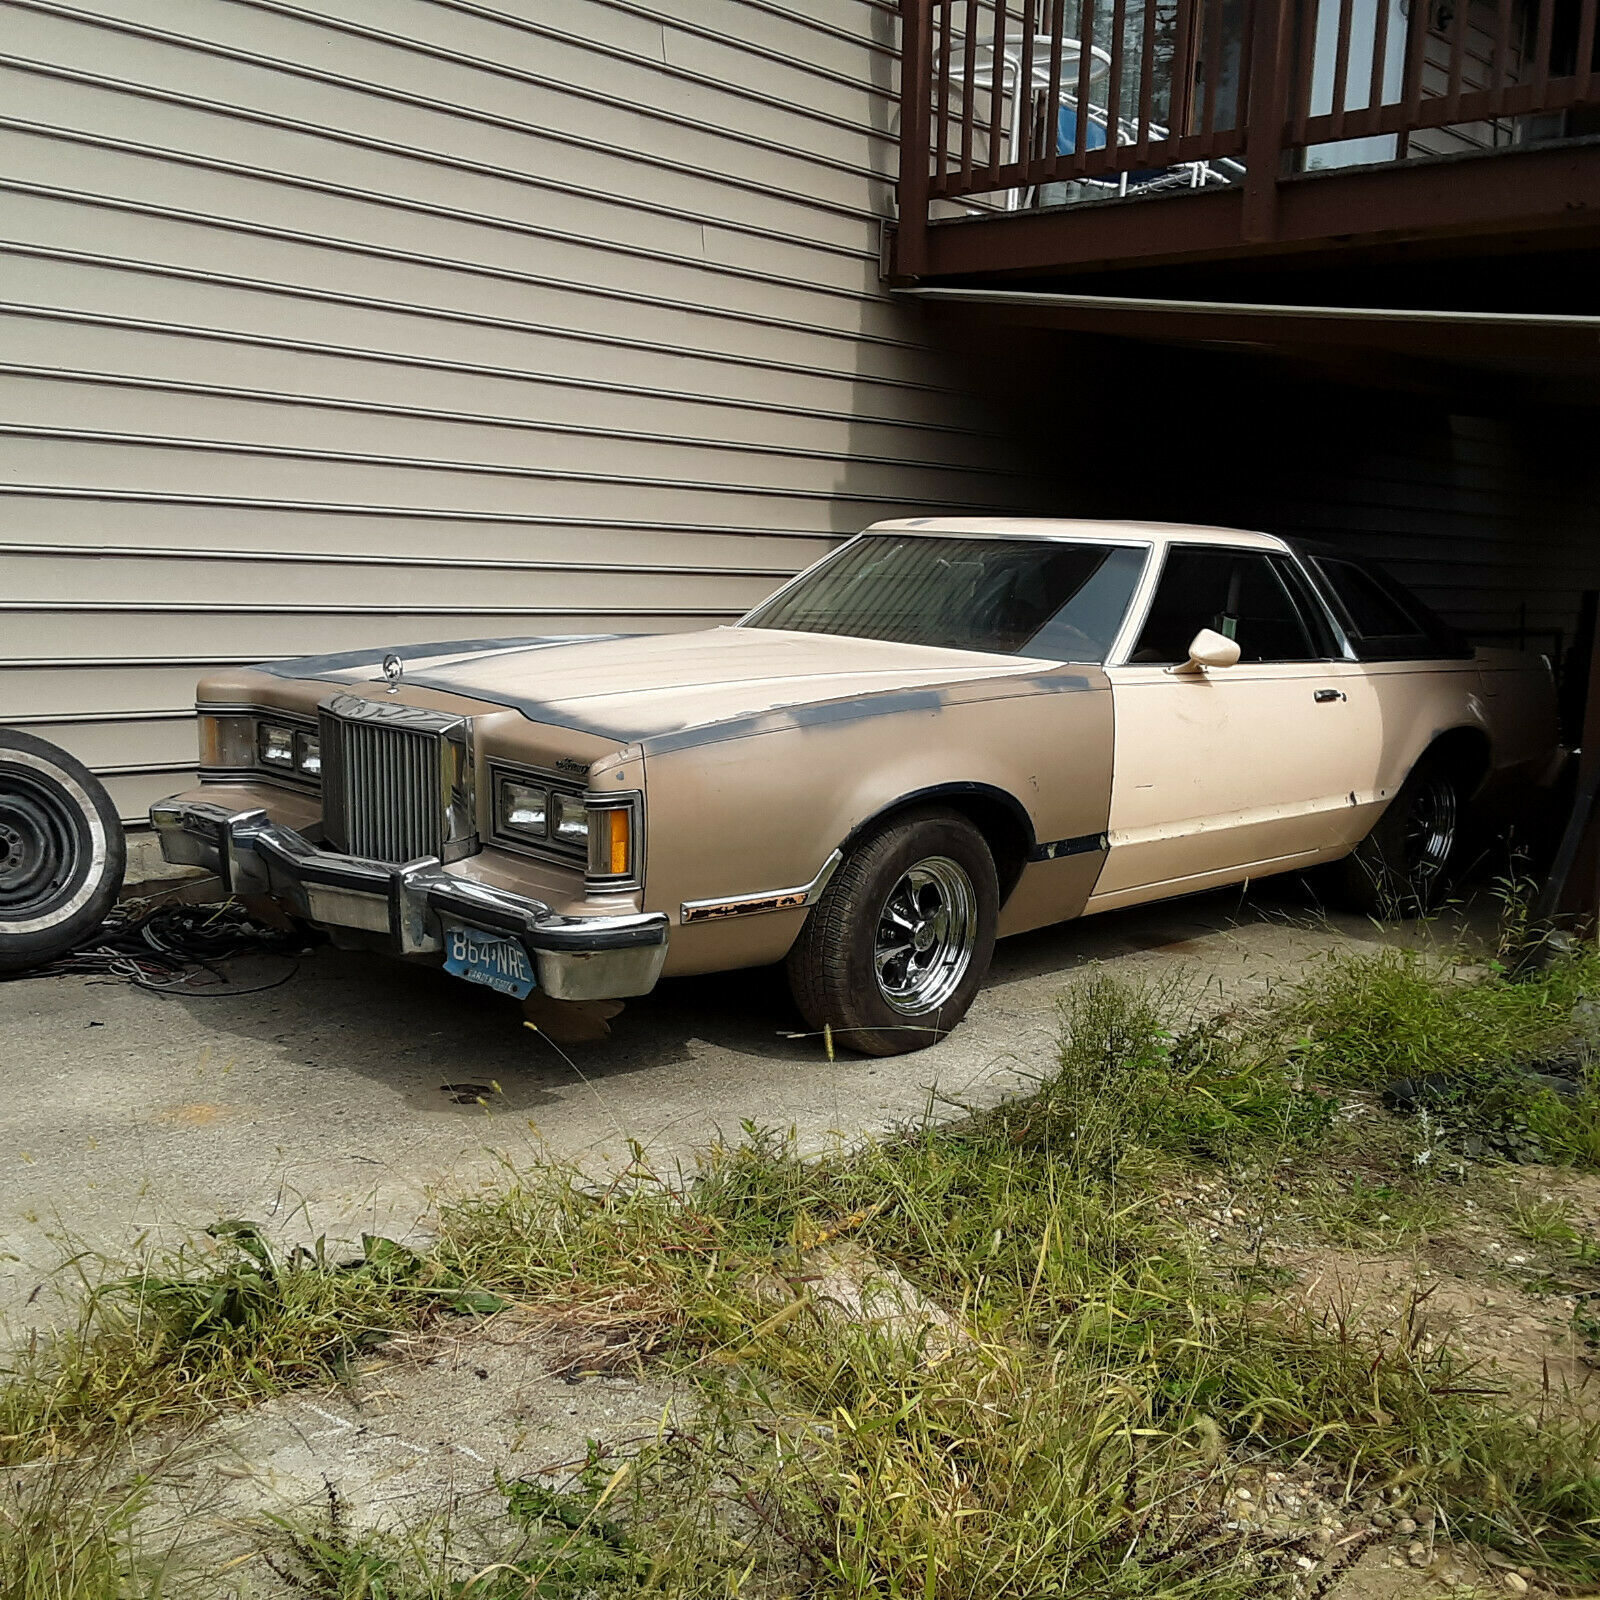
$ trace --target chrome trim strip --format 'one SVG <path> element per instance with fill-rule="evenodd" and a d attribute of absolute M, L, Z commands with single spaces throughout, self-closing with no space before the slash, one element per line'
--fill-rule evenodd
<path fill-rule="evenodd" d="M 1288 558 L 1300 575 L 1302 581 L 1320 610 L 1342 652 L 1335 660 L 1357 662 L 1361 659 L 1341 619 L 1327 580 L 1313 561 L 1307 560 L 1292 544 L 1288 551 Z"/>
<path fill-rule="evenodd" d="M 1037 844 L 1028 857 L 1028 863 L 1038 863 L 1077 855 L 1105 851 L 1108 847 L 1108 835 L 1103 832 Z"/>
<path fill-rule="evenodd" d="M 682 902 L 679 921 L 684 925 L 738 916 L 802 908 L 812 903 L 822 893 L 843 860 L 843 850 L 835 849 L 814 878 L 807 884 L 790 888 L 735 896 Z"/>
<path fill-rule="evenodd" d="M 295 723 L 305 728 L 315 728 L 317 719 L 312 715 L 254 702 L 195 701 L 194 715 L 252 715 Z"/>

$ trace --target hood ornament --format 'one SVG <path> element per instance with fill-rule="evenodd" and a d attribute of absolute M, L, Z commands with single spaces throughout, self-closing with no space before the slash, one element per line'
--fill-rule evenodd
<path fill-rule="evenodd" d="M 398 692 L 404 668 L 403 663 L 399 655 L 391 652 L 385 655 L 382 662 L 382 670 L 388 685 L 387 693 L 394 694 Z"/>

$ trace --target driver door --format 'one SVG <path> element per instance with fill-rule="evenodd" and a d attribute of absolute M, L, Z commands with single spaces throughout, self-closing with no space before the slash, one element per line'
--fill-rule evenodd
<path fill-rule="evenodd" d="M 1283 871 L 1345 853 L 1367 824 L 1352 801 L 1374 785 L 1381 733 L 1374 693 L 1360 665 L 1340 658 L 1325 616 L 1288 558 L 1274 552 L 1177 543 L 1171 545 L 1148 614 L 1127 662 L 1106 668 L 1114 696 L 1115 742 L 1107 860 L 1087 909 L 1105 909 Z M 1233 667 L 1174 672 L 1188 660 L 1188 643 L 1204 627 L 1237 641 L 1241 659 Z"/>

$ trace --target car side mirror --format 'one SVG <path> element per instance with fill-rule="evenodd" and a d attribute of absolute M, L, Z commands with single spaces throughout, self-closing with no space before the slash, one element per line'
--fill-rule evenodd
<path fill-rule="evenodd" d="M 1241 650 L 1238 642 L 1210 629 L 1202 629 L 1195 635 L 1188 648 L 1187 662 L 1167 668 L 1170 673 L 1198 673 L 1209 668 L 1226 668 L 1235 665 L 1240 660 Z"/>

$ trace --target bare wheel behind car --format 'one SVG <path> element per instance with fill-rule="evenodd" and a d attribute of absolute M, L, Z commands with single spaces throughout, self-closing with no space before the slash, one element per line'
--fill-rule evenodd
<path fill-rule="evenodd" d="M 12 971 L 53 959 L 77 946 L 103 922 L 123 885 L 126 843 L 117 813 L 103 786 L 74 758 L 46 741 L 0 727 L 0 971 Z"/>
<path fill-rule="evenodd" d="M 1460 784 L 1449 763 L 1432 754 L 1420 760 L 1365 840 L 1334 869 L 1342 896 L 1358 909 L 1383 917 L 1420 915 L 1437 903 L 1446 888 L 1460 836 L 1463 801 Z"/>
<path fill-rule="evenodd" d="M 866 1055 L 888 1055 L 922 1049 L 955 1028 L 972 1003 L 992 958 L 998 911 L 998 882 L 994 860 L 981 834 L 958 812 L 926 808 L 906 813 L 860 843 L 846 859 L 812 910 L 787 961 L 794 999 L 810 1027 L 829 1027 L 840 1044 Z"/>

